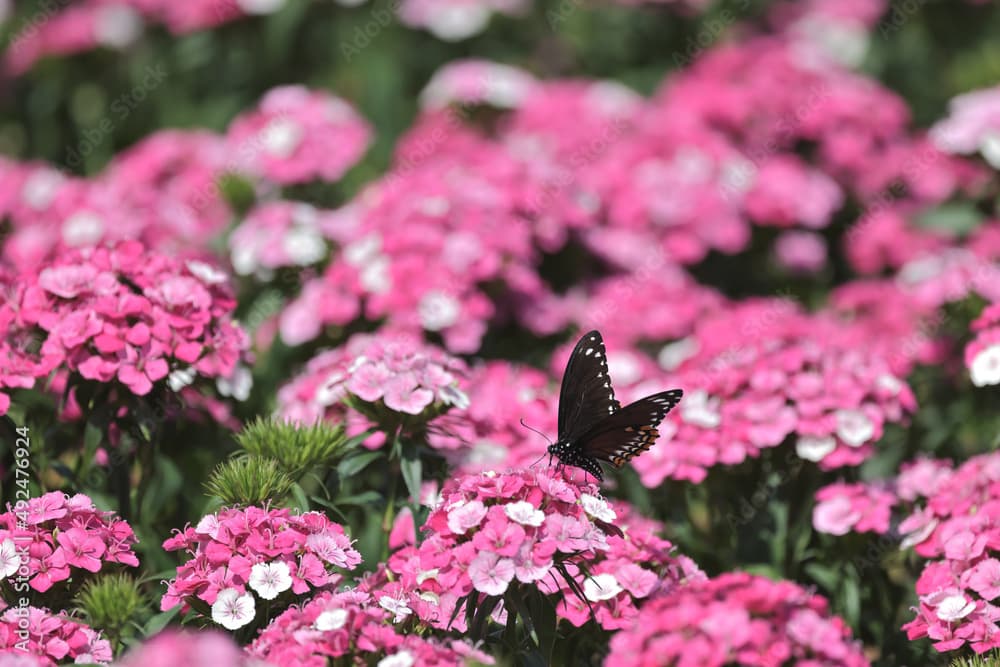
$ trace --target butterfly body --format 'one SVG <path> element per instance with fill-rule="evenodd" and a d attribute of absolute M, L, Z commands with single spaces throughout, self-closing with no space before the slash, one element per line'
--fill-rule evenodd
<path fill-rule="evenodd" d="M 562 464 L 581 468 L 599 480 L 604 480 L 599 461 L 606 461 L 618 468 L 648 449 L 654 444 L 659 434 L 657 427 L 665 416 L 679 401 L 683 392 L 679 389 L 666 391 L 648 396 L 623 408 L 615 398 L 609 375 L 604 344 L 599 332 L 595 330 L 584 335 L 576 345 L 567 364 L 560 393 L 557 441 L 548 447 L 548 453 Z"/>

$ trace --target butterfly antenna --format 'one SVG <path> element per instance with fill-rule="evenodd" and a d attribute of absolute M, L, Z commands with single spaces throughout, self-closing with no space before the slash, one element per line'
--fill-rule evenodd
<path fill-rule="evenodd" d="M 552 442 L 547 435 L 540 431 L 526 424 L 522 417 L 520 420 L 520 424 L 524 427 L 540 435 L 547 440 L 547 441 L 550 446 Z"/>

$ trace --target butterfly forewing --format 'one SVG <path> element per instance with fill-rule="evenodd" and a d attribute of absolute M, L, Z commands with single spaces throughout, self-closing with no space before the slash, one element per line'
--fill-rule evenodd
<path fill-rule="evenodd" d="M 651 395 L 632 403 L 604 418 L 579 437 L 577 443 L 581 454 L 597 459 L 606 461 L 620 468 L 627 462 L 650 448 L 658 436 L 658 427 L 667 413 L 677 405 L 683 394 L 682 390 L 676 389 Z"/>
<path fill-rule="evenodd" d="M 572 441 L 595 426 L 598 422 L 619 410 L 621 406 L 615 398 L 608 369 L 607 357 L 603 340 L 599 332 L 594 330 L 584 335 L 576 345 L 569 359 L 561 386 L 558 419 L 558 439 Z"/>

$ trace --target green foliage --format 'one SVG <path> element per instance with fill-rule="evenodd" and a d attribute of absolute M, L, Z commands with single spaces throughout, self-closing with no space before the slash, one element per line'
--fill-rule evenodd
<path fill-rule="evenodd" d="M 275 461 L 282 471 L 295 480 L 309 470 L 323 466 L 335 465 L 351 448 L 342 426 L 322 422 L 307 426 L 300 426 L 293 423 L 274 419 L 258 418 L 245 426 L 236 437 L 238 444 L 249 456 Z"/>
<path fill-rule="evenodd" d="M 221 500 L 226 505 L 259 506 L 267 504 L 280 504 L 285 500 L 293 487 L 294 481 L 288 474 L 281 469 L 276 461 L 254 456 L 249 456 L 231 459 L 222 463 L 213 471 L 205 485 L 207 492 Z"/>
<path fill-rule="evenodd" d="M 994 653 L 990 654 L 963 658 L 959 658 L 950 663 L 950 667 L 1000 667 L 1000 653 Z"/>
<path fill-rule="evenodd" d="M 92 627 L 99 628 L 105 633 L 115 646 L 120 646 L 122 642 L 134 635 L 135 630 L 134 623 L 147 606 L 147 601 L 136 582 L 125 573 L 109 575 L 87 582 L 77 595 L 76 603 Z"/>

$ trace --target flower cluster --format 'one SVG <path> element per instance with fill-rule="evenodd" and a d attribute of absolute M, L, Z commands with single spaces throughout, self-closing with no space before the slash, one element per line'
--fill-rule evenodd
<path fill-rule="evenodd" d="M 64 249 L 135 238 L 160 252 L 201 252 L 229 223 L 230 212 L 216 184 L 228 162 L 223 138 L 208 132 L 167 130 L 156 132 L 117 155 L 103 171 L 89 179 L 71 177 L 51 167 L 34 163 L 24 164 L 0 160 L 0 215 L 10 220 L 11 232 L 4 245 L 3 261 L 23 271 L 38 271 Z"/>
<path fill-rule="evenodd" d="M 281 185 L 308 182 L 314 180 L 336 181 L 361 158 L 371 139 L 371 128 L 347 102 L 331 94 L 296 85 L 273 88 L 262 98 L 257 109 L 237 117 L 229 126 L 226 138 L 237 169 Z"/>
<path fill-rule="evenodd" d="M 919 602 L 915 618 L 904 626 L 910 639 L 929 637 L 939 651 L 948 651 L 968 645 L 978 654 L 1000 646 L 1000 633 L 996 624 L 1000 617 L 1000 608 L 993 603 L 1000 594 L 1000 557 L 995 546 L 999 536 L 995 514 L 1000 510 L 1000 498 L 997 493 L 1000 476 L 1000 457 L 994 453 L 973 457 L 953 470 L 944 470 L 938 465 L 932 473 L 937 483 L 923 489 L 926 499 L 924 507 L 915 509 L 900 525 L 900 531 L 907 535 L 903 546 L 913 546 L 918 554 L 932 560 L 924 567 L 916 586 Z"/>
<path fill-rule="evenodd" d="M 505 473 L 488 472 L 462 476 L 443 488 L 441 503 L 431 513 L 422 529 L 428 534 L 418 547 L 404 547 L 391 556 L 387 567 L 397 575 L 400 595 L 420 620 L 435 627 L 446 628 L 460 600 L 469 595 L 501 596 L 511 587 L 526 585 L 547 594 L 562 593 L 556 575 L 565 572 L 596 601 L 617 599 L 625 584 L 635 585 L 641 593 L 643 573 L 633 572 L 635 579 L 600 591 L 601 581 L 587 583 L 577 569 L 567 570 L 577 558 L 589 563 L 600 553 L 610 551 L 609 536 L 618 533 L 611 525 L 617 513 L 599 496 L 597 486 L 572 482 L 559 473 L 524 469 Z M 456 619 L 454 627 L 461 629 L 465 619 Z M 616 613 L 609 608 L 609 620 Z"/>
<path fill-rule="evenodd" d="M 852 641 L 849 627 L 838 617 L 829 615 L 827 602 L 820 596 L 809 593 L 794 583 L 739 573 L 730 573 L 699 583 L 695 583 L 649 601 L 642 608 L 631 626 L 612 637 L 610 654 L 604 664 L 609 666 L 622 664 L 699 665 L 714 667 L 737 663 L 749 667 L 768 667 L 781 664 L 816 667 L 866 667 L 870 664 L 864 656 L 860 644 Z"/>
<path fill-rule="evenodd" d="M 404 635 L 393 628 L 393 613 L 366 593 L 358 591 L 345 591 L 337 593 L 322 592 L 300 607 L 293 607 L 274 619 L 247 649 L 250 655 L 266 660 L 270 664 L 294 667 L 316 667 L 327 664 L 327 659 L 345 656 L 371 660 L 381 655 L 379 667 L 408 667 L 422 665 L 446 667 L 474 662 L 478 664 L 494 664 L 491 657 L 460 640 L 443 643 L 413 635 Z"/>
<path fill-rule="evenodd" d="M 670 384 L 686 388 L 683 403 L 660 425 L 660 442 L 646 455 L 634 461 L 644 485 L 655 487 L 666 478 L 702 480 L 707 468 L 718 463 L 735 464 L 794 435 L 797 455 L 826 469 L 857 464 L 869 457 L 886 423 L 900 421 L 917 406 L 910 388 L 899 378 L 913 361 L 901 352 L 870 345 L 865 328 L 842 323 L 826 314 L 806 315 L 786 300 L 746 301 L 700 321 L 693 335 L 662 350 L 660 357 L 674 368 Z M 629 391 L 638 396 L 649 387 L 648 382 Z"/>
<path fill-rule="evenodd" d="M 952 99 L 949 106 L 949 116 L 936 124 L 931 131 L 931 138 L 939 148 L 950 153 L 969 154 L 979 153 L 993 168 L 1000 169 L 1000 88 L 989 88 L 964 94 Z"/>
<path fill-rule="evenodd" d="M 33 590 L 44 593 L 61 582 L 84 577 L 86 572 L 95 573 L 115 563 L 135 567 L 140 565 L 132 546 L 138 541 L 128 523 L 96 508 L 90 498 L 82 494 L 67 496 L 60 492 L 51 492 L 31 499 L 24 506 L 10 507 L 0 517 L 0 581 L 22 575 L 26 564 L 28 584 Z"/>
<path fill-rule="evenodd" d="M 609 507 L 615 515 L 614 524 L 623 533 L 608 535 L 608 551 L 598 552 L 587 564 L 588 576 L 582 579 L 583 599 L 573 594 L 566 581 L 560 582 L 563 596 L 557 607 L 557 616 L 566 619 L 579 628 L 593 617 L 597 624 L 608 631 L 630 628 L 639 612 L 639 605 L 652 598 L 675 593 L 682 584 L 705 580 L 705 575 L 690 558 L 675 553 L 675 547 L 668 541 L 658 536 L 664 527 L 656 521 L 643 517 L 625 503 L 617 502 Z M 575 574 L 575 568 L 568 566 L 569 571 Z"/>
<path fill-rule="evenodd" d="M 37 274 L 22 274 L 4 282 L 3 288 L 9 297 L 0 308 L 0 320 L 11 354 L 1 362 L 0 383 L 3 387 L 30 387 L 38 379 L 61 367 L 86 379 L 106 383 L 115 381 L 134 395 L 145 395 L 174 371 L 186 372 L 180 387 L 193 381 L 195 375 L 224 380 L 234 374 L 249 342 L 244 332 L 230 319 L 236 302 L 226 285 L 226 275 L 208 264 L 196 261 L 185 261 L 146 250 L 139 242 L 122 242 L 113 246 L 64 252 Z M 37 340 L 37 351 L 17 344 L 18 340 Z M 0 393 L 0 412 L 7 411 L 9 396 Z"/>
<path fill-rule="evenodd" d="M 358 220 L 351 239 L 343 243 L 322 276 L 306 283 L 300 296 L 282 313 L 281 334 L 286 343 L 294 345 L 313 339 L 325 324 L 343 325 L 362 314 L 369 320 L 386 319 L 392 327 L 440 334 L 450 351 L 475 352 L 497 307 L 483 286 L 492 282 L 507 285 L 510 301 L 534 298 L 547 291 L 537 272 L 539 252 L 535 242 L 541 236 L 564 239 L 566 226 L 582 219 L 580 209 L 559 189 L 546 189 L 546 182 L 534 174 L 529 161 L 515 157 L 508 149 L 443 112 L 425 114 L 400 142 L 392 171 L 363 190 L 351 205 Z M 436 256 L 440 259 L 428 268 L 426 257 Z"/>
<path fill-rule="evenodd" d="M 975 337 L 965 348 L 965 361 L 972 383 L 979 387 L 1000 384 L 1000 303 L 994 303 L 983 310 L 980 316 L 972 323 L 971 328 L 976 333 Z"/>
<path fill-rule="evenodd" d="M 11 667 L 53 667 L 70 662 L 75 663 L 108 665 L 112 658 L 112 650 L 109 641 L 101 638 L 100 633 L 80 622 L 62 614 L 55 614 L 46 609 L 34 607 L 9 607 L 5 601 L 0 601 L 0 656 L 19 655 L 25 657 L 25 662 L 13 663 Z M 22 633 L 27 630 L 26 640 Z"/>
<path fill-rule="evenodd" d="M 520 420 L 551 437 L 556 434 L 557 398 L 549 378 L 545 373 L 529 367 L 518 367 L 507 362 L 497 361 L 483 364 L 472 369 L 462 387 L 468 394 L 468 405 L 464 410 L 451 411 L 434 422 L 438 427 L 428 434 L 428 442 L 434 447 L 445 452 L 454 466 L 461 472 L 472 473 L 528 466 L 544 454 L 547 443 L 541 436 L 530 437 Z"/>
<path fill-rule="evenodd" d="M 176 34 L 183 34 L 217 26 L 250 15 L 267 14 L 277 11 L 285 4 L 285 0 L 236 0 L 221 3 L 217 0 L 192 0 L 181 4 L 160 0 L 118 0 L 111 2 L 100 0 L 86 0 L 68 7 L 49 8 L 31 20 L 30 29 L 25 28 L 16 33 L 13 45 L 6 51 L 2 65 L 8 74 L 20 75 L 45 56 L 73 54 L 100 47 L 123 50 L 141 36 L 145 23 L 163 25 Z"/>
<path fill-rule="evenodd" d="M 184 632 L 173 630 L 166 630 L 148 641 L 134 648 L 115 663 L 115 667 L 173 667 L 177 665 L 184 665 L 192 667 L 264 667 L 265 663 L 247 656 L 228 635 L 216 631 Z"/>
<path fill-rule="evenodd" d="M 317 512 L 294 515 L 288 509 L 267 509 L 250 507 L 225 509 L 202 518 L 195 527 L 189 527 L 163 543 L 167 551 L 186 550 L 192 557 L 177 569 L 177 577 L 169 582 L 168 589 L 161 601 L 161 609 L 168 610 L 180 604 L 185 608 L 211 606 L 211 619 L 231 631 L 253 623 L 257 615 L 256 600 L 273 601 L 290 591 L 283 599 L 334 586 L 343 578 L 335 569 L 351 570 L 362 560 L 341 526 Z"/>
<path fill-rule="evenodd" d="M 307 204 L 279 201 L 265 203 L 251 210 L 240 224 L 229 236 L 230 261 L 235 272 L 240 275 L 255 275 L 265 279 L 276 269 L 284 267 L 310 266 L 324 259 L 327 253 L 327 241 L 324 229 L 332 212 L 322 211 Z"/>
<path fill-rule="evenodd" d="M 871 484 L 858 483 L 854 484 L 837 483 L 825 487 L 816 494 L 817 503 L 814 507 L 812 522 L 817 531 L 834 535 L 843 535 L 850 531 L 884 534 L 889 531 L 891 514 L 897 502 L 897 496 L 893 491 Z"/>
<path fill-rule="evenodd" d="M 340 347 L 321 353 L 309 361 L 304 371 L 279 390 L 277 415 L 284 419 L 307 424 L 326 418 L 346 419 L 351 433 L 365 420 L 351 410 L 345 414 L 344 398 L 353 398 L 352 404 L 368 418 L 377 418 L 383 407 L 396 415 L 432 417 L 449 406 L 468 407 L 468 399 L 458 383 L 465 371 L 464 363 L 433 346 L 422 343 L 410 336 L 385 332 L 379 334 L 356 334 Z"/>

